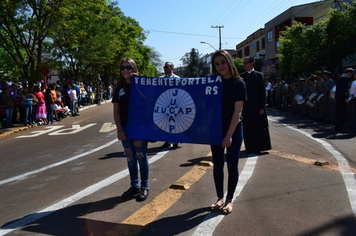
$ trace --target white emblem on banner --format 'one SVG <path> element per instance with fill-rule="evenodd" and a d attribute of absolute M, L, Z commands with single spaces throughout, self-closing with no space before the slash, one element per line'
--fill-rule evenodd
<path fill-rule="evenodd" d="M 194 102 L 192 98 L 189 93 L 181 89 L 176 88 L 167 90 L 159 96 L 155 104 L 153 115 L 153 120 L 156 125 L 162 130 L 168 133 L 177 134 L 181 133 L 185 131 L 190 127 L 193 122 L 195 118 L 196 110 Z"/>

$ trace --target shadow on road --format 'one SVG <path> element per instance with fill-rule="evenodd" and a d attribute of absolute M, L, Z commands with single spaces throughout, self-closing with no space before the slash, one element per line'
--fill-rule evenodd
<path fill-rule="evenodd" d="M 318 121 L 313 119 L 306 116 L 301 115 L 297 113 L 295 113 L 271 108 L 267 110 L 267 114 L 271 116 L 279 117 L 278 123 L 286 124 L 297 129 L 311 129 L 314 133 L 311 135 L 316 138 L 322 138 L 334 140 L 339 139 L 350 139 L 356 137 L 356 132 L 350 132 L 350 124 L 347 123 L 346 131 L 343 133 L 336 133 L 334 125 L 323 121 Z"/>
<path fill-rule="evenodd" d="M 193 210 L 185 214 L 160 219 L 151 223 L 146 226 L 120 224 L 109 222 L 94 220 L 85 218 L 86 215 L 109 210 L 119 206 L 127 201 L 120 197 L 113 197 L 101 201 L 90 203 L 74 205 L 54 212 L 47 212 L 34 214 L 26 216 L 21 219 L 17 219 L 2 226 L 1 229 L 12 229 L 19 221 L 30 218 L 41 218 L 21 228 L 21 232 L 31 232 L 36 234 L 40 234 L 60 236 L 82 236 L 113 235 L 176 235 L 194 228 L 203 221 L 203 220 L 209 212 L 209 208 L 202 208 Z"/>
<path fill-rule="evenodd" d="M 356 231 L 355 216 L 352 214 L 349 215 L 344 217 L 337 218 L 333 221 L 331 221 L 327 223 L 320 227 L 298 234 L 298 236 L 306 236 L 325 235 L 332 235 L 334 231 L 334 235 L 345 236 L 354 236 L 356 235 Z"/>

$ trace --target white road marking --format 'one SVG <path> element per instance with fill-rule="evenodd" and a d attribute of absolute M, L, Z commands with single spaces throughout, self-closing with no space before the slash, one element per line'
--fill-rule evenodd
<path fill-rule="evenodd" d="M 75 134 L 84 130 L 93 126 L 97 124 L 98 123 L 91 123 L 93 124 L 89 124 L 83 127 L 82 128 L 79 124 L 73 125 L 72 124 L 72 128 L 65 128 L 67 129 L 58 130 L 54 132 L 47 134 L 50 135 L 62 135 Z M 64 131 L 70 131 L 68 132 L 62 132 Z"/>
<path fill-rule="evenodd" d="M 225 216 L 221 214 L 221 212 L 217 211 L 219 212 L 211 212 L 206 216 L 202 222 L 193 233 L 193 236 L 202 236 L 213 235 L 214 232 L 219 223 L 221 222 L 224 217 Z M 240 175 L 239 176 L 238 184 L 234 194 L 233 200 L 232 201 L 234 202 L 236 198 L 237 198 L 252 175 L 258 159 L 258 156 L 255 156 L 249 155 L 242 171 Z"/>
<path fill-rule="evenodd" d="M 96 148 L 86 152 L 72 157 L 56 163 L 43 167 L 39 169 L 28 172 L 17 176 L 0 181 L 0 185 L 1 185 L 14 181 L 22 179 L 34 174 L 53 168 L 64 164 L 69 162 L 91 154 L 107 147 L 119 141 L 116 139 Z"/>
<path fill-rule="evenodd" d="M 47 207 L 35 213 L 29 215 L 10 224 L 0 228 L 0 236 L 5 235 L 20 228 L 29 224 L 54 212 L 63 208 L 75 202 L 108 186 L 116 182 L 125 177 L 129 174 L 128 169 L 126 169 L 105 179 L 95 184 L 90 186 L 83 190 L 50 206 Z M 148 160 L 150 164 L 157 161 L 165 155 L 168 151 L 168 150 L 157 153 L 157 154 Z"/>
<path fill-rule="evenodd" d="M 64 127 L 64 125 L 59 125 L 61 126 L 55 126 L 47 127 L 46 126 L 44 130 L 38 130 L 30 132 L 31 133 L 33 134 L 28 135 L 24 135 L 16 137 L 17 138 L 23 138 L 36 137 L 44 134 L 49 133 L 57 129 Z"/>
<path fill-rule="evenodd" d="M 108 123 L 104 123 L 99 132 L 109 132 L 116 129 L 116 124 L 112 124 L 112 122 L 106 122 Z"/>
<path fill-rule="evenodd" d="M 319 143 L 323 145 L 325 149 L 329 151 L 335 158 L 338 162 L 343 179 L 345 183 L 349 198 L 351 207 L 355 217 L 356 217 L 356 181 L 355 176 L 351 169 L 347 160 L 341 153 L 336 150 L 328 143 L 320 139 L 314 137 L 310 134 L 302 130 L 298 129 L 295 128 L 286 124 L 285 124 L 280 123 L 286 127 L 298 132 Z M 269 117 L 268 119 L 274 122 L 278 123 L 278 121 Z"/>

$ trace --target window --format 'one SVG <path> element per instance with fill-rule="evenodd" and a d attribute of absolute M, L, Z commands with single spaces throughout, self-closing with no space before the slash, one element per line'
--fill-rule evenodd
<path fill-rule="evenodd" d="M 249 56 L 249 46 L 246 46 L 245 49 L 245 56 Z"/>
<path fill-rule="evenodd" d="M 262 50 L 265 49 L 265 38 L 262 38 L 261 42 L 262 46 Z"/>
<path fill-rule="evenodd" d="M 260 50 L 260 45 L 259 41 L 256 41 L 256 51 L 259 52 Z"/>
<path fill-rule="evenodd" d="M 274 32 L 270 31 L 268 33 L 268 38 L 267 42 L 272 42 L 273 38 L 273 33 Z"/>
<path fill-rule="evenodd" d="M 242 58 L 242 50 L 239 50 L 238 53 L 238 57 L 241 58 Z"/>

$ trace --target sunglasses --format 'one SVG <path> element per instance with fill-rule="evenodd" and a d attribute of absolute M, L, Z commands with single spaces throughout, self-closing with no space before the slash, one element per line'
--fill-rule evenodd
<path fill-rule="evenodd" d="M 165 66 L 162 68 L 166 69 L 171 68 L 171 66 Z"/>
<path fill-rule="evenodd" d="M 128 70 L 132 70 L 132 66 L 128 65 L 126 66 L 120 66 L 120 70 L 126 70 L 124 69 Z"/>

